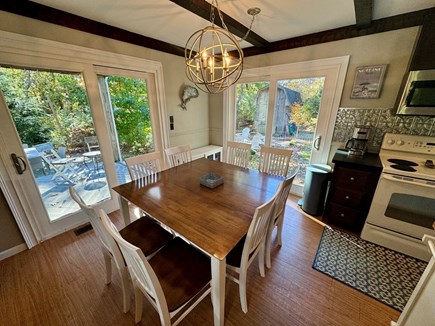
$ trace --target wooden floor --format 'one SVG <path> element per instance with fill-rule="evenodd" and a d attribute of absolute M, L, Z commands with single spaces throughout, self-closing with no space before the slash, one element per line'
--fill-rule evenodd
<path fill-rule="evenodd" d="M 70 231 L 47 241 L 32 249 L 23 252 L 0 262 L 0 325 L 134 325 L 134 318 L 132 313 L 123 314 L 119 277 L 115 271 L 112 284 L 108 286 L 104 285 L 105 271 L 103 259 L 96 236 L 92 230 L 79 236 Z M 371 326 L 389 325 L 390 320 L 398 321 L 399 312 L 311 268 L 322 231 L 322 226 L 298 212 L 295 197 L 287 205 L 282 248 L 273 246 L 272 268 L 266 272 L 266 278 L 260 278 L 256 260 L 249 270 L 247 299 L 249 311 L 246 315 L 241 311 L 237 284 L 228 281 L 226 287 L 225 325 L 233 326 L 254 325 L 363 325 Z M 213 325 L 212 305 L 209 296 L 183 320 L 179 325 Z M 144 310 L 141 325 L 160 325 L 158 315 L 148 302 L 144 299 Z M 110 215 L 117 225 L 122 225 L 119 211 Z"/>

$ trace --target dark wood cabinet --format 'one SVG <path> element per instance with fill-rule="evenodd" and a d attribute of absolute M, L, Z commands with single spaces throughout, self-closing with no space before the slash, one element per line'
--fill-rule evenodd
<path fill-rule="evenodd" d="M 345 151 L 337 151 L 333 159 L 335 164 L 324 213 L 322 218 L 326 223 L 344 228 L 359 233 L 363 226 L 368 213 L 382 168 L 379 158 L 376 154 L 367 154 L 363 157 L 349 157 Z"/>
<path fill-rule="evenodd" d="M 415 49 L 413 55 L 410 66 L 410 70 L 418 70 L 435 69 L 435 57 L 433 53 L 435 41 L 435 12 L 433 11 L 424 16 L 424 20 L 419 38 Z"/>

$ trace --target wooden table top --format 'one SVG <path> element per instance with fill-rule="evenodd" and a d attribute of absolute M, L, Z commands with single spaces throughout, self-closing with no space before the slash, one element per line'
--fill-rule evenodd
<path fill-rule="evenodd" d="M 262 173 L 257 170 L 244 169 L 233 165 L 210 160 L 203 158 L 158 173 L 155 179 L 146 185 L 143 178 L 113 188 L 118 194 L 202 249 L 210 255 L 221 261 L 247 232 L 256 208 L 271 198 L 275 193 L 283 178 Z M 200 177 L 209 173 L 213 173 L 224 176 L 224 184 L 212 189 L 200 185 Z"/>

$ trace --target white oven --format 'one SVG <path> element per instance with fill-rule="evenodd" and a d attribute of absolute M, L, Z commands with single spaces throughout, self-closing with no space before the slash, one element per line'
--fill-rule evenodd
<path fill-rule="evenodd" d="M 426 248 L 421 241 L 424 234 L 435 235 L 434 225 L 435 221 L 435 171 L 427 162 L 435 159 L 435 142 L 429 137 L 409 136 L 401 136 L 398 146 L 397 141 L 399 135 L 386 134 L 380 155 L 383 168 L 363 230 L 361 234 L 361 238 L 426 261 L 430 259 L 430 255 Z M 390 144 L 385 143 L 390 140 Z"/>

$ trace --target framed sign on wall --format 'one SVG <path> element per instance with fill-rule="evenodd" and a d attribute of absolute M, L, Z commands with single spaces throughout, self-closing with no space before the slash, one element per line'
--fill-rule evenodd
<path fill-rule="evenodd" d="M 351 94 L 351 98 L 358 99 L 370 99 L 379 98 L 384 78 L 386 72 L 387 64 L 379 64 L 381 65 L 362 66 L 356 68 L 354 82 Z"/>

